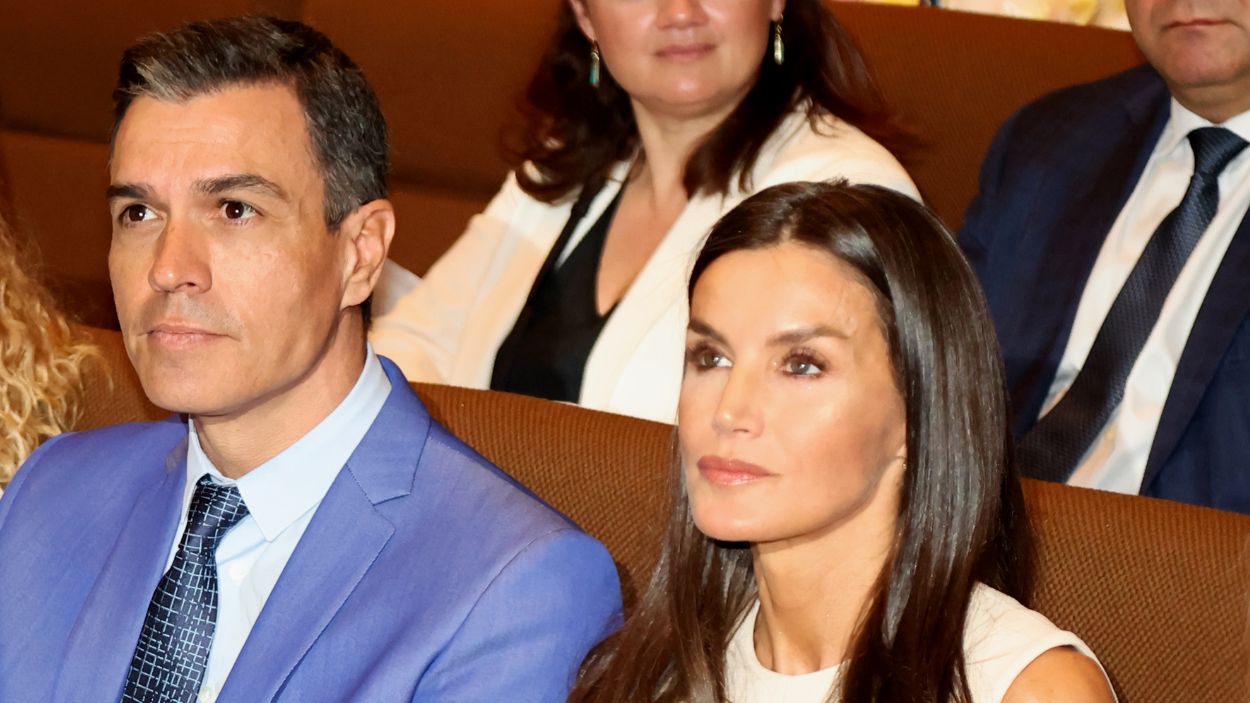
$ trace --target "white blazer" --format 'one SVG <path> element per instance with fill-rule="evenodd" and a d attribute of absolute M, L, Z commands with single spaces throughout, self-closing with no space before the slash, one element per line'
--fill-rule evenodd
<path fill-rule="evenodd" d="M 886 149 L 849 124 L 828 117 L 815 126 L 801 110 L 789 115 L 765 144 L 753 168 L 750 191 L 739 191 L 735 177 L 729 195 L 692 198 L 614 309 L 588 357 L 579 403 L 590 408 L 673 423 L 684 362 L 687 275 L 705 235 L 720 217 L 751 193 L 779 183 L 845 178 L 852 182 L 880 184 L 919 199 L 917 190 L 903 168 Z M 573 198 L 552 205 L 526 196 L 512 173 L 483 213 L 472 217 L 465 232 L 421 280 L 389 261 L 375 296 L 375 316 L 369 336 L 376 352 L 394 360 L 410 380 L 488 389 L 496 352 L 513 327 L 541 267 L 569 217 Z M 569 246 L 574 246 L 618 193 L 629 164 L 621 163 L 592 202 Z"/>

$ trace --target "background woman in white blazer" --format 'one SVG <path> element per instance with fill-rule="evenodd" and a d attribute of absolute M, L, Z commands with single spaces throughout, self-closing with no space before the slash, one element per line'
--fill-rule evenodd
<path fill-rule="evenodd" d="M 385 289 L 409 277 L 384 274 L 378 299 L 396 301 L 377 311 L 370 336 L 376 350 L 396 361 L 410 379 L 520 392 L 665 422 L 673 421 L 682 369 L 680 358 L 686 320 L 684 284 L 693 253 L 712 224 L 745 196 L 779 182 L 840 178 L 884 185 L 918 198 L 911 180 L 890 152 L 870 136 L 889 137 L 884 107 L 856 48 L 820 0 L 569 0 L 550 48 L 528 91 L 528 142 L 521 154 L 523 166 L 513 172 L 484 212 L 472 218 L 465 233 L 412 290 Z"/>

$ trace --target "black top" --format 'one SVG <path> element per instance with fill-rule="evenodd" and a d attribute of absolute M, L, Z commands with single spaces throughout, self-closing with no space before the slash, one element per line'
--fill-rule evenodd
<path fill-rule="evenodd" d="M 556 262 L 599 188 L 587 188 L 574 206 L 564 229 L 552 249 L 513 328 L 497 351 L 490 388 L 560 401 L 578 402 L 587 359 L 612 310 L 601 316 L 596 305 L 597 278 L 606 236 L 620 200 L 619 193 L 564 261 L 557 266 Z"/>

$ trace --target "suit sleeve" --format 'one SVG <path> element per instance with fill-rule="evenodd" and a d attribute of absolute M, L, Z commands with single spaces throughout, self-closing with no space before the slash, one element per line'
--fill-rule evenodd
<path fill-rule="evenodd" d="M 619 583 L 614 565 L 606 549 L 593 538 L 570 528 L 547 534 L 523 549 L 498 575 L 480 597 L 454 638 L 422 677 L 414 702 L 460 701 L 565 702 L 580 665 L 588 650 L 621 625 L 621 607 Z"/>
<path fill-rule="evenodd" d="M 394 360 L 409 381 L 446 382 L 477 295 L 487 287 L 498 249 L 526 196 L 517 184 L 514 174 L 510 174 L 502 187 L 484 211 L 470 219 L 465 231 L 420 280 L 403 270 L 384 272 L 374 299 L 391 302 L 372 320 L 369 337 L 377 352 Z"/>
<path fill-rule="evenodd" d="M 963 224 L 958 234 L 958 242 L 980 280 L 985 281 L 987 261 L 996 217 L 996 208 L 1003 205 L 1000 188 L 1007 151 L 1011 148 L 1013 130 L 1019 114 L 1012 116 L 997 132 L 981 168 L 979 192 L 966 212 Z"/>

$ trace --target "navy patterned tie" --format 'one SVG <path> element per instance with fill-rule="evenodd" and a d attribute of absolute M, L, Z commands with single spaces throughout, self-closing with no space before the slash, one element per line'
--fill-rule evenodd
<path fill-rule="evenodd" d="M 1194 153 L 1195 171 L 1180 204 L 1159 225 L 1116 298 L 1093 343 L 1086 360 L 1066 394 L 1020 441 L 1017 461 L 1024 476 L 1065 483 L 1122 400 L 1128 375 L 1157 321 L 1168 294 L 1192 250 L 1215 215 L 1219 202 L 1218 176 L 1228 163 L 1247 146 L 1247 142 L 1225 128 L 1209 127 L 1194 130 L 1187 135 Z"/>
<path fill-rule="evenodd" d="M 221 538 L 249 512 L 236 487 L 217 484 L 206 475 L 198 481 L 188 512 L 187 526 L 172 564 L 153 594 L 132 661 L 122 699 L 123 703 L 181 702 L 188 703 L 195 700 L 203 679 L 217 616 L 217 579 L 215 551 Z"/>

